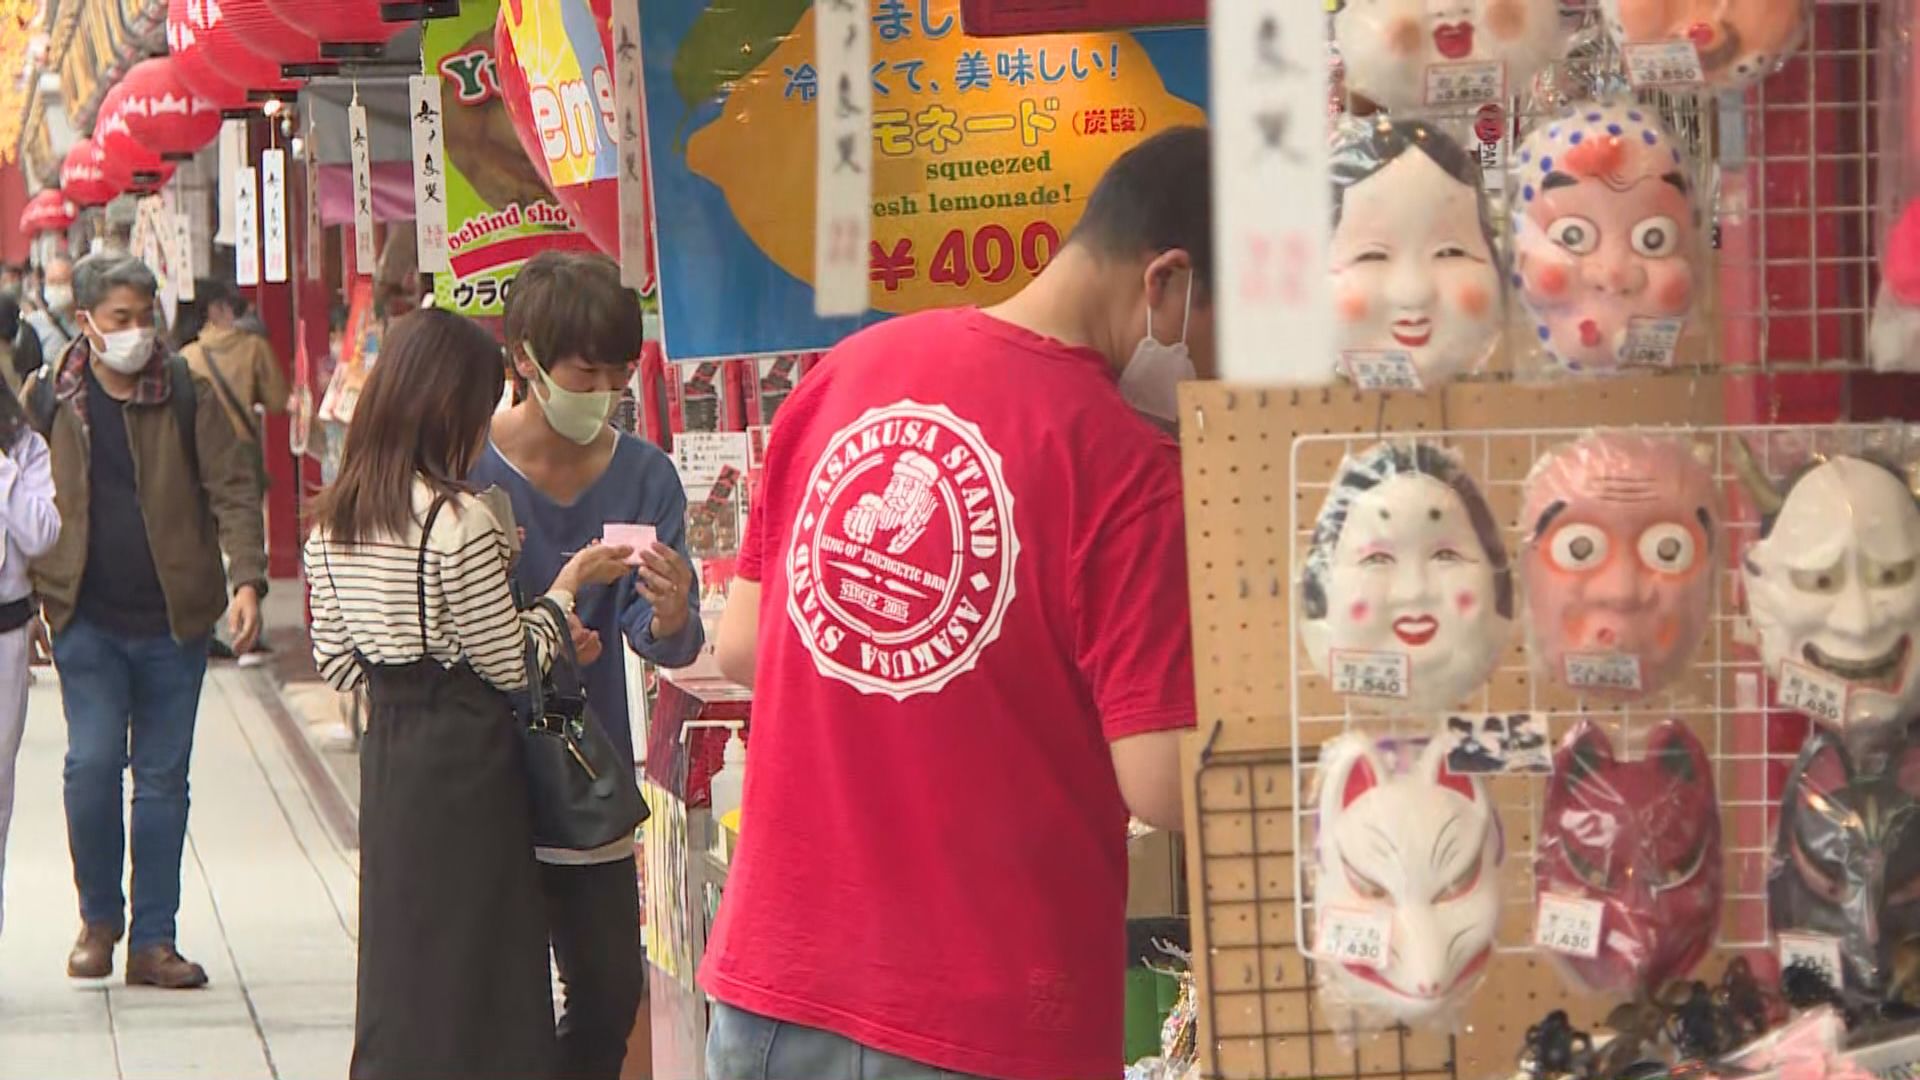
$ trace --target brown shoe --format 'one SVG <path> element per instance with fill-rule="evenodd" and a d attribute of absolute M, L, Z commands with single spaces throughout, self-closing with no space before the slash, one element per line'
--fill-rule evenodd
<path fill-rule="evenodd" d="M 130 986 L 149 986 L 164 989 L 192 989 L 206 986 L 209 980 L 203 967 L 182 957 L 171 943 L 146 947 L 129 955 L 125 982 Z"/>
<path fill-rule="evenodd" d="M 112 974 L 114 949 L 121 937 L 120 931 L 107 924 L 90 924 L 84 926 L 69 956 L 67 970 L 69 977 L 83 979 L 106 978 Z"/>

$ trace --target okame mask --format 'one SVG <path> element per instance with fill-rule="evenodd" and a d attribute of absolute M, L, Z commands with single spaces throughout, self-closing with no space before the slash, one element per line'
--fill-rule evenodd
<path fill-rule="evenodd" d="M 1437 99 L 1429 93 L 1447 75 L 1471 75 L 1494 86 L 1492 94 L 1464 102 L 1470 106 L 1520 92 L 1546 64 L 1558 58 L 1564 49 L 1558 0 L 1346 0 L 1334 16 L 1334 31 L 1350 90 L 1395 113 L 1459 103 Z"/>

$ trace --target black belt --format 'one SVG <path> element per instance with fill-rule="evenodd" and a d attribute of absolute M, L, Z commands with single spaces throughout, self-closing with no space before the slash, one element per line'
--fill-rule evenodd
<path fill-rule="evenodd" d="M 24 598 L 14 602 L 0 604 L 0 633 L 9 633 L 29 623 L 36 613 L 30 599 Z"/>

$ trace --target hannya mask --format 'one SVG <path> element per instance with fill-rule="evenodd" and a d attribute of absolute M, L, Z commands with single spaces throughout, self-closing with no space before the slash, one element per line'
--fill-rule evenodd
<path fill-rule="evenodd" d="M 1665 721 L 1650 732 L 1644 758 L 1621 762 L 1602 729 L 1584 721 L 1573 729 L 1556 753 L 1546 798 L 1535 866 L 1536 889 L 1541 893 L 1598 901 L 1605 907 L 1598 958 L 1562 957 L 1572 975 L 1588 989 L 1613 993 L 1654 990 L 1691 970 L 1711 947 L 1724 894 L 1720 820 L 1711 759 L 1695 735 L 1679 722 Z"/>
<path fill-rule="evenodd" d="M 1823 934 L 1839 939 L 1849 989 L 1870 992 L 1885 990 L 1902 947 L 1920 935 L 1920 745 L 1898 745 L 1891 754 L 1877 753 L 1854 759 L 1834 734 L 1816 730 L 1804 747 L 1790 776 L 1780 814 L 1774 866 L 1769 883 L 1770 920 L 1775 931 Z"/>
<path fill-rule="evenodd" d="M 1504 850 L 1499 820 L 1480 781 L 1447 770 L 1445 741 L 1436 740 L 1423 747 L 1409 769 L 1396 774 L 1372 742 L 1354 734 L 1336 739 L 1322 747 L 1317 849 L 1319 905 L 1392 914 L 1386 966 L 1378 970 L 1356 965 L 1322 964 L 1328 980 L 1352 1006 L 1402 1023 L 1428 1021 L 1471 993 L 1491 954 L 1500 910 L 1498 869 Z"/>
<path fill-rule="evenodd" d="M 1745 554 L 1743 569 L 1750 617 L 1759 635 L 1762 658 L 1775 682 L 1799 674 L 1845 688 L 1844 727 L 1912 718 L 1920 709 L 1920 662 L 1915 639 L 1920 632 L 1920 507 L 1906 480 L 1891 467 L 1854 457 L 1835 457 L 1801 473 L 1783 492 L 1767 480 L 1740 444 L 1735 459 L 1762 515 L 1761 539 Z"/>
<path fill-rule="evenodd" d="M 1711 622 L 1718 501 L 1712 470 L 1700 459 L 1701 449 L 1682 439 L 1619 432 L 1596 435 L 1553 449 L 1535 465 L 1525 484 L 1521 524 L 1529 536 L 1522 564 L 1527 596 L 1529 646 L 1544 673 L 1553 681 L 1597 696 L 1630 698 L 1659 691 L 1681 676 Z M 1613 681 L 1608 675 L 1626 672 L 1634 676 Z"/>
<path fill-rule="evenodd" d="M 1513 163 L 1513 190 L 1519 202 L 1515 223 L 1515 280 L 1543 347 L 1551 359 L 1573 370 L 1619 368 L 1627 359 L 1636 337 L 1653 338 L 1662 326 L 1635 320 L 1684 320 L 1692 310 L 1695 293 L 1693 262 L 1698 222 L 1684 155 L 1653 112 L 1639 105 L 1586 103 L 1542 125 L 1526 139 Z"/>
<path fill-rule="evenodd" d="M 1607 0 L 1608 27 L 1619 45 L 1688 40 L 1696 47 L 1708 83 L 1719 88 L 1740 88 L 1768 76 L 1804 39 L 1808 15 L 1803 0 Z"/>
<path fill-rule="evenodd" d="M 1428 105 L 1429 68 L 1452 64 L 1499 64 L 1505 85 L 1494 93 L 1495 98 L 1520 92 L 1536 73 L 1563 52 L 1558 0 L 1347 0 L 1334 16 L 1334 35 L 1345 66 L 1348 89 L 1390 111 L 1404 112 Z"/>
<path fill-rule="evenodd" d="M 1344 463 L 1317 521 L 1302 583 L 1303 640 L 1315 668 L 1331 676 L 1343 653 L 1388 654 L 1406 657 L 1405 697 L 1354 700 L 1357 707 L 1418 713 L 1450 708 L 1484 684 L 1510 641 L 1514 599 L 1507 554 L 1489 505 L 1459 463 L 1443 451 L 1427 445 L 1382 444 Z"/>
<path fill-rule="evenodd" d="M 1497 343 L 1503 318 L 1502 285 L 1481 193 L 1478 163 L 1459 144 L 1426 123 L 1356 120 L 1341 129 L 1332 150 L 1336 222 L 1331 254 L 1341 350 L 1388 350 L 1408 353 L 1425 386 L 1436 386 L 1484 363 Z"/>

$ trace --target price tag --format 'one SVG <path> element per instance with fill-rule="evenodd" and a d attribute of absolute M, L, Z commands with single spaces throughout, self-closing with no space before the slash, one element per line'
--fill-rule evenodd
<path fill-rule="evenodd" d="M 1410 352 L 1399 350 L 1349 350 L 1342 353 L 1343 368 L 1358 390 L 1391 391 L 1396 390 L 1418 392 L 1424 389 L 1422 379 Z"/>
<path fill-rule="evenodd" d="M 1565 684 L 1570 688 L 1579 689 L 1618 691 L 1639 691 L 1644 688 L 1639 658 L 1630 654 L 1618 653 L 1579 653 L 1567 655 L 1564 659 Z"/>
<path fill-rule="evenodd" d="M 1325 907 L 1320 910 L 1319 928 L 1315 958 L 1324 962 L 1354 965 L 1375 970 L 1384 970 L 1388 961 L 1392 928 L 1392 918 L 1389 912 L 1339 907 Z"/>
<path fill-rule="evenodd" d="M 1332 683 L 1336 692 L 1345 695 L 1380 698 L 1407 699 L 1410 693 L 1410 657 L 1403 653 L 1371 652 L 1347 650 L 1333 650 L 1330 655 Z"/>
<path fill-rule="evenodd" d="M 1662 42 L 1629 44 L 1624 49 L 1631 84 L 1637 88 L 1680 87 L 1703 85 L 1707 79 L 1697 48 L 1690 40 L 1680 39 Z"/>
<path fill-rule="evenodd" d="M 1685 319 L 1677 318 L 1637 317 L 1630 321 L 1621 362 L 1626 366 L 1669 368 L 1673 366 L 1679 341 L 1685 327 Z"/>
<path fill-rule="evenodd" d="M 1778 937 L 1779 961 L 1783 972 L 1796 964 L 1809 966 L 1819 971 L 1832 987 L 1842 986 L 1843 966 L 1839 939 L 1823 935 L 1802 933 L 1780 933 Z"/>
<path fill-rule="evenodd" d="M 1599 954 L 1604 917 L 1604 905 L 1597 901 L 1568 897 L 1549 893 L 1540 895 L 1535 932 L 1535 946 L 1552 952 L 1594 960 Z"/>
<path fill-rule="evenodd" d="M 1846 681 L 1822 671 L 1793 661 L 1785 661 L 1777 693 L 1779 706 L 1799 712 L 1816 721 L 1839 725 L 1846 719 L 1850 687 Z"/>
<path fill-rule="evenodd" d="M 1431 107 L 1471 106 L 1504 99 L 1506 95 L 1506 71 L 1504 61 L 1466 61 L 1428 65 L 1426 76 L 1426 104 Z"/>

